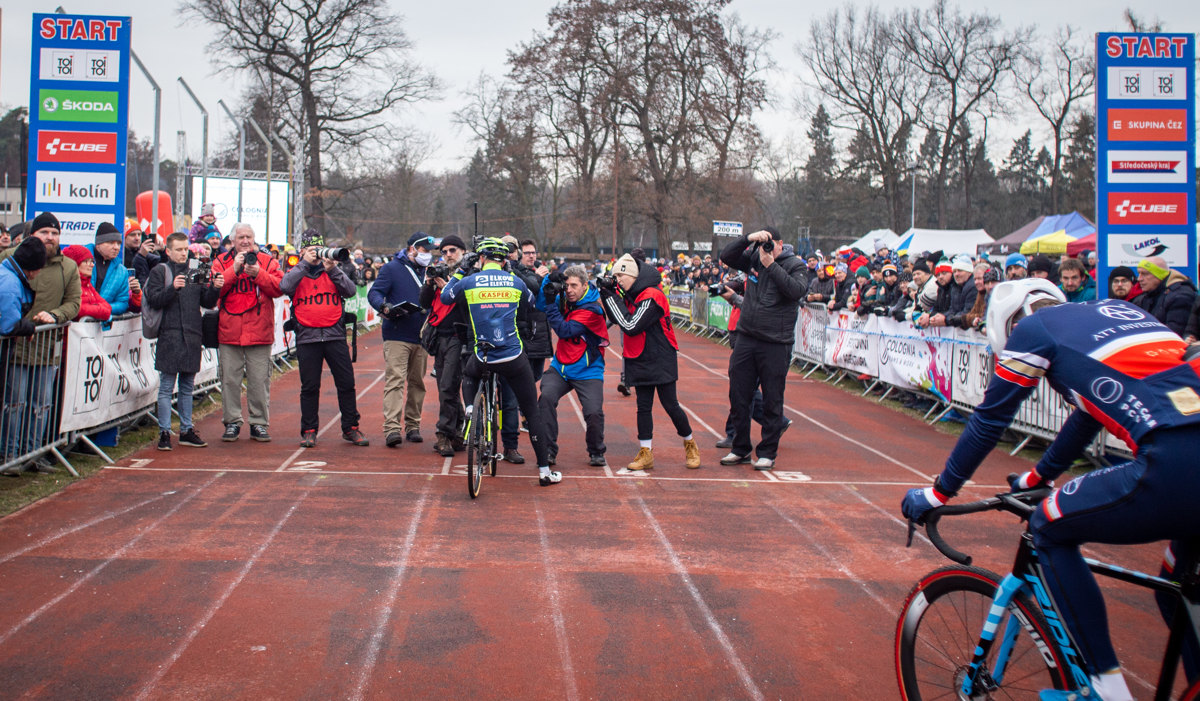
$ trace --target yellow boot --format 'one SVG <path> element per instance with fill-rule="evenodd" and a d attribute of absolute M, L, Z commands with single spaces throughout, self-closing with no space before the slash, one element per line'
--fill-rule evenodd
<path fill-rule="evenodd" d="M 701 465 L 701 461 L 698 446 L 694 440 L 684 440 L 685 458 L 685 464 L 688 469 L 698 469 Z"/>
<path fill-rule="evenodd" d="M 653 469 L 654 465 L 654 460 L 653 453 L 651 448 L 641 447 L 635 459 L 626 468 L 631 471 L 637 471 Z"/>

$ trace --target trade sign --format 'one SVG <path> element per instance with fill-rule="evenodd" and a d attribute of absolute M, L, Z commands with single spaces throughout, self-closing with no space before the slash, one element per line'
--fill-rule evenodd
<path fill-rule="evenodd" d="M 1113 266 L 1133 265 L 1150 256 L 1162 257 L 1170 267 L 1197 280 L 1196 262 L 1195 87 L 1195 34 L 1103 33 L 1096 35 L 1097 80 L 1097 207 L 1098 250 L 1097 287 L 1105 290 Z"/>
<path fill-rule="evenodd" d="M 92 243 L 98 223 L 108 221 L 122 227 L 125 217 L 125 194 L 128 128 L 131 21 L 130 17 L 54 14 L 34 14 L 30 57 L 29 187 L 27 191 L 26 215 L 29 219 L 46 210 L 55 213 L 62 224 L 62 245 Z"/>

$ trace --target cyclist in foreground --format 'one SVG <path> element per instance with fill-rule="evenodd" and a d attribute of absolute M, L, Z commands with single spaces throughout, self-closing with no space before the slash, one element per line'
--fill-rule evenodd
<path fill-rule="evenodd" d="M 1003 283 L 994 288 L 987 311 L 987 333 L 998 362 L 986 393 L 932 487 L 910 489 L 902 503 L 903 515 L 920 523 L 930 510 L 946 503 L 974 473 L 1042 377 L 1076 408 L 1035 467 L 1015 480 L 1014 491 L 1049 483 L 1068 469 L 1103 428 L 1125 441 L 1136 456 L 1132 461 L 1079 476 L 1051 493 L 1036 510 L 1029 524 L 1053 597 L 1087 663 L 1091 686 L 1102 701 L 1132 700 L 1110 639 L 1103 596 L 1078 547 L 1085 542 L 1132 544 L 1200 536 L 1200 510 L 1195 507 L 1200 481 L 1194 450 L 1200 439 L 1200 360 L 1185 361 L 1186 344 L 1179 336 L 1134 305 L 1115 299 L 1068 305 L 1062 291 L 1044 279 L 1028 279 Z M 1190 678 L 1196 670 L 1195 640 L 1185 643 L 1185 664 Z M 1069 692 L 1046 690 L 1041 699 L 1070 699 Z"/>
<path fill-rule="evenodd" d="M 448 305 L 462 305 L 469 320 L 473 339 L 472 353 L 463 367 L 463 396 L 473 401 L 484 368 L 506 379 L 516 396 L 521 413 L 526 417 L 538 466 L 540 486 L 547 486 L 562 481 L 561 472 L 549 470 L 544 419 L 538 409 L 535 380 L 518 332 L 517 321 L 533 304 L 532 294 L 522 281 L 503 267 L 509 252 L 508 245 L 496 237 L 484 238 L 476 248 L 475 255 L 469 255 L 442 290 L 441 301 Z M 482 269 L 474 270 L 478 259 L 483 259 Z M 473 406 L 466 406 L 466 413 L 469 420 Z"/>

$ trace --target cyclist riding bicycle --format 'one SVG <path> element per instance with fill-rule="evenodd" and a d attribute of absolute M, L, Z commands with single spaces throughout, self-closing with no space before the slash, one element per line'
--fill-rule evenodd
<path fill-rule="evenodd" d="M 995 376 L 932 487 L 911 489 L 902 501 L 902 514 L 920 523 L 929 510 L 945 504 L 973 474 L 1042 378 L 1076 408 L 1035 467 L 1015 480 L 1014 491 L 1053 481 L 1070 467 L 1103 428 L 1125 441 L 1136 456 L 1132 461 L 1082 475 L 1061 486 L 1041 503 L 1029 522 L 1051 592 L 1088 664 L 1091 686 L 1103 701 L 1132 699 L 1109 637 L 1104 598 L 1078 547 L 1085 542 L 1129 544 L 1200 537 L 1200 509 L 1196 509 L 1196 495 L 1200 493 L 1200 467 L 1196 464 L 1195 447 L 1200 439 L 1200 359 L 1185 360 L 1186 344 L 1179 336 L 1131 303 L 1110 299 L 1069 305 L 1057 286 L 1037 278 L 1002 283 L 993 290 L 987 310 L 987 334 L 996 357 Z M 1197 656 L 1194 637 L 1185 644 L 1185 668 L 1190 679 L 1195 679 Z M 1046 690 L 1041 699 L 1069 698 L 1064 693 Z"/>
<path fill-rule="evenodd" d="M 540 486 L 547 486 L 562 481 L 561 472 L 549 470 L 544 420 L 538 409 L 536 384 L 518 331 L 517 320 L 522 319 L 533 304 L 532 294 L 519 278 L 503 268 L 509 252 L 508 245 L 498 238 L 488 237 L 479 243 L 473 256 L 468 256 L 442 291 L 441 300 L 446 305 L 463 305 L 469 320 L 473 341 L 473 352 L 463 367 L 463 395 L 471 401 L 475 396 L 479 381 L 485 368 L 506 380 L 516 396 L 520 411 L 526 418 L 538 466 Z M 483 260 L 482 270 L 474 270 L 478 258 Z M 467 418 L 471 416 L 474 406 L 466 406 Z"/>

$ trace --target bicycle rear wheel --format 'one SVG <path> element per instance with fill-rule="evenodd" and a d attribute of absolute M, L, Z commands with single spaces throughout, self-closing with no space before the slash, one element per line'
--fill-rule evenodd
<path fill-rule="evenodd" d="M 485 399 L 486 395 L 482 388 L 476 394 L 467 434 L 467 465 L 468 491 L 471 498 L 478 498 L 480 491 L 483 473 L 489 457 L 493 452 L 487 439 L 487 421 Z"/>
<path fill-rule="evenodd" d="M 950 566 L 930 573 L 920 580 L 907 597 L 897 625 L 895 655 L 902 700 L 917 701 L 939 698 L 962 699 L 961 689 L 1000 580 L 994 573 L 979 568 Z M 1023 593 L 1014 597 L 1004 615 L 986 662 L 988 675 L 1002 674 L 1002 683 L 975 689 L 971 699 L 1035 699 L 1039 691 L 1046 688 L 1064 689 L 1067 683 L 1062 656 L 1043 616 L 1030 599 Z M 1014 615 L 1021 626 L 1005 668 L 997 671 L 995 667 L 1001 635 Z"/>

